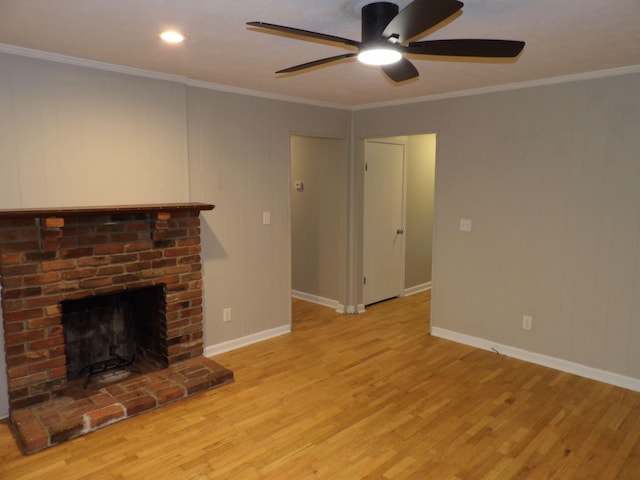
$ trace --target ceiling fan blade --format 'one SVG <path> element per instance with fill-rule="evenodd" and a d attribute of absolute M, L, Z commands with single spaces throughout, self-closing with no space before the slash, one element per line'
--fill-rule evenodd
<path fill-rule="evenodd" d="M 356 56 L 358 53 L 347 53 L 310 62 L 298 65 L 284 69 L 276 72 L 277 74 L 284 73 L 290 73 L 306 69 L 325 64 Z"/>
<path fill-rule="evenodd" d="M 395 82 L 401 82 L 415 78 L 419 76 L 418 72 L 414 65 L 408 60 L 403 57 L 401 60 L 393 64 L 385 65 L 381 67 L 383 71 L 389 78 Z"/>
<path fill-rule="evenodd" d="M 385 28 L 383 32 L 383 38 L 387 38 L 398 35 L 398 42 L 403 43 L 436 25 L 461 9 L 464 3 L 456 0 L 414 0 L 396 15 Z"/>
<path fill-rule="evenodd" d="M 405 52 L 414 54 L 478 57 L 495 57 L 499 58 L 516 57 L 522 50 L 525 44 L 523 41 L 483 39 L 452 39 L 450 40 L 434 40 L 428 41 L 412 42 L 407 46 Z"/>
<path fill-rule="evenodd" d="M 304 37 L 338 43 L 358 47 L 360 46 L 360 42 L 346 38 L 329 35 L 295 28 L 256 21 L 254 22 L 247 22 L 247 25 L 260 28 L 282 32 Z"/>

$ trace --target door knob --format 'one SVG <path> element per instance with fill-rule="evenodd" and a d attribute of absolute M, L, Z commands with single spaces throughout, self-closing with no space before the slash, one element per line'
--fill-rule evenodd
<path fill-rule="evenodd" d="M 404 233 L 404 230 L 402 228 L 398 228 L 400 229 L 397 229 L 397 234 L 399 234 L 399 235 Z"/>

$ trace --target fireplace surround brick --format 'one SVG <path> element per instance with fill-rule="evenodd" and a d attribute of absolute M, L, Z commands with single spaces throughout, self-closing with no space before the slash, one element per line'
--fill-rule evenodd
<path fill-rule="evenodd" d="M 165 289 L 166 309 L 166 330 L 162 334 L 168 367 L 203 356 L 203 315 L 200 231 L 200 211 L 213 209 L 213 204 L 165 204 L 155 205 L 0 211 L 0 280 L 2 284 L 2 303 L 10 410 L 13 412 L 64 396 L 68 385 L 67 378 L 61 302 L 159 285 Z M 205 389 L 216 382 L 195 380 L 187 378 L 181 383 L 156 392 L 153 403 L 148 395 L 127 400 L 132 413 L 194 392 L 194 388 Z M 109 403 L 87 417 L 91 425 L 96 427 L 120 417 L 122 408 Z M 38 429 L 36 425 L 29 425 L 25 431 Z M 30 416 L 22 413 L 19 418 Z"/>

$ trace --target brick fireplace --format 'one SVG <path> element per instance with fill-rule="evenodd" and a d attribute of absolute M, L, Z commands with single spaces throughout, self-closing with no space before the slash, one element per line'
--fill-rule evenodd
<path fill-rule="evenodd" d="M 170 402 L 233 381 L 233 373 L 203 356 L 202 286 L 200 252 L 200 211 L 214 209 L 210 204 L 184 203 L 174 204 L 0 211 L 0 274 L 11 425 L 24 452 L 30 453 Z M 113 325 L 96 327 L 101 333 L 87 331 L 93 321 L 85 320 L 81 313 L 90 310 L 90 305 L 97 305 L 96 319 L 115 314 Z M 137 299 L 137 307 L 125 301 L 124 306 L 111 306 L 122 297 Z M 77 350 L 80 360 L 66 357 Z M 154 295 L 138 293 L 153 289 Z M 80 301 L 87 301 L 89 306 L 78 306 Z M 130 339 L 131 345 L 124 346 L 125 338 Z M 103 346 L 95 343 L 103 336 Z"/>

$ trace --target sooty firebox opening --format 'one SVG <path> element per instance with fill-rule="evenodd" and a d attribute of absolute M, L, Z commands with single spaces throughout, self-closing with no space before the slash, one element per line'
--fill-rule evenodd
<path fill-rule="evenodd" d="M 84 379 L 84 388 L 95 380 L 108 382 L 110 377 L 115 380 L 120 374 L 141 373 L 168 367 L 168 357 L 166 341 L 166 312 L 165 285 L 144 288 L 62 302 L 63 324 L 67 365 L 67 377 L 69 381 Z"/>

